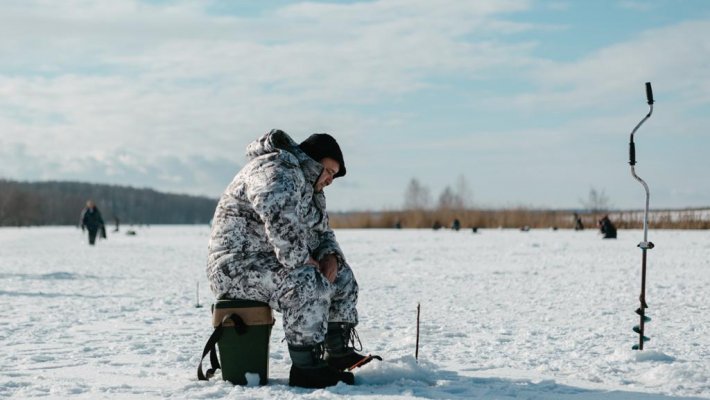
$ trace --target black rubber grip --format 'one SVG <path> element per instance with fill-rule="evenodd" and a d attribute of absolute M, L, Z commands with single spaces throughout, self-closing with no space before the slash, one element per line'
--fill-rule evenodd
<path fill-rule="evenodd" d="M 650 105 L 654 103 L 653 94 L 651 85 L 650 81 L 645 83 L 646 87 L 646 93 L 649 106 Z"/>
<path fill-rule="evenodd" d="M 633 166 L 636 164 L 635 153 L 635 144 L 634 142 L 630 142 L 629 145 L 629 155 L 630 159 L 629 163 L 632 167 Z"/>

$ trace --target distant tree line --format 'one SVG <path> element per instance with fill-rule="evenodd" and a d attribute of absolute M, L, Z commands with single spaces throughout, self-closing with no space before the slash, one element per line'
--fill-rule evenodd
<path fill-rule="evenodd" d="M 101 212 L 107 225 L 111 225 L 117 217 L 121 224 L 207 224 L 211 220 L 217 203 L 217 199 L 187 195 L 162 193 L 155 190 L 121 186 L 75 182 L 50 181 L 46 182 L 22 182 L 0 179 L 0 226 L 67 225 L 78 225 L 81 210 L 89 199 L 93 200 Z"/>

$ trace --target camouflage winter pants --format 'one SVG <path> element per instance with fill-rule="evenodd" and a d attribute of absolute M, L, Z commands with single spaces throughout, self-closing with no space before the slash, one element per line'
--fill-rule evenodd
<path fill-rule="evenodd" d="M 284 330 L 287 342 L 292 345 L 310 345 L 324 342 L 328 322 L 344 322 L 357 324 L 358 320 L 356 306 L 358 294 L 358 285 L 351 269 L 346 263 L 339 263 L 336 281 L 331 284 L 314 266 L 306 265 L 291 270 L 284 268 L 271 254 L 254 259 L 224 266 L 208 274 L 213 292 L 218 295 L 226 294 L 229 298 L 254 300 L 268 303 L 273 309 L 282 313 Z"/>

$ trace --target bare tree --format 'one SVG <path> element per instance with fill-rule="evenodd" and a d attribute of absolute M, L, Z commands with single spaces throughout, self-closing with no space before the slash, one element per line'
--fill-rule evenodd
<path fill-rule="evenodd" d="M 464 210 L 470 208 L 472 203 L 472 194 L 466 179 L 462 174 L 458 176 L 454 189 L 447 185 L 441 193 L 438 199 L 438 208 L 444 210 Z"/>
<path fill-rule="evenodd" d="M 429 208 L 431 201 L 431 197 L 429 189 L 421 184 L 416 178 L 412 178 L 407 187 L 405 192 L 404 207 L 405 210 L 421 210 Z"/>
<path fill-rule="evenodd" d="M 610 201 L 604 190 L 605 189 L 597 190 L 596 188 L 592 187 L 589 192 L 587 200 L 580 199 L 581 204 L 589 211 L 593 214 L 597 214 L 605 212 L 610 208 Z"/>
<path fill-rule="evenodd" d="M 438 208 L 441 210 L 450 210 L 458 208 L 460 200 L 454 192 L 450 187 L 451 186 L 446 186 L 440 195 L 438 201 Z"/>
<path fill-rule="evenodd" d="M 462 173 L 457 179 L 455 189 L 455 193 L 458 203 L 456 206 L 460 209 L 468 209 L 472 207 L 473 203 L 473 194 L 471 189 L 465 176 Z"/>

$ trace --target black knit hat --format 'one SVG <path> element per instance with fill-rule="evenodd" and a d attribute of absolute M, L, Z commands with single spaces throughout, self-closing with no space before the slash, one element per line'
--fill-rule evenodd
<path fill-rule="evenodd" d="M 335 178 L 343 176 L 346 174 L 346 169 L 341 150 L 335 139 L 327 133 L 318 133 L 310 136 L 299 145 L 300 149 L 306 153 L 310 157 L 316 161 L 320 162 L 324 158 L 328 157 L 334 159 L 339 163 L 340 167 L 339 172 L 333 177 Z"/>

